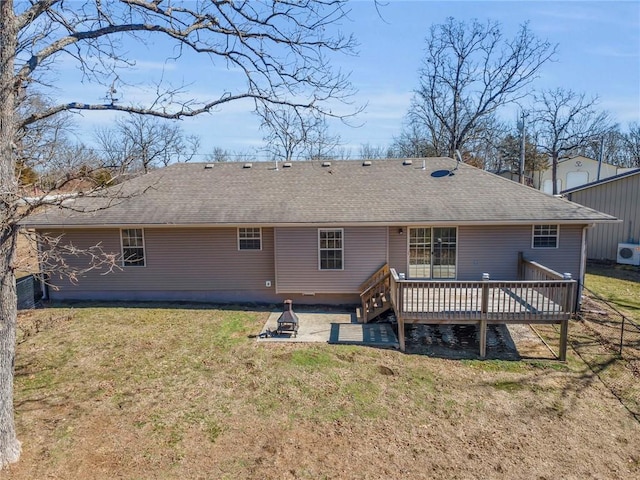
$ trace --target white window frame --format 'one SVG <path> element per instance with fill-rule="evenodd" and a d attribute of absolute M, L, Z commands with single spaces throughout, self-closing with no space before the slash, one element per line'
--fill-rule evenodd
<path fill-rule="evenodd" d="M 344 255 L 344 228 L 318 228 L 318 270 L 323 271 L 343 271 L 345 262 Z M 339 251 L 341 259 L 341 268 L 322 268 L 322 251 Z M 322 239 L 321 237 L 324 232 L 340 232 L 340 248 L 329 248 L 321 246 Z"/>
<path fill-rule="evenodd" d="M 237 245 L 238 251 L 262 251 L 262 227 L 238 227 L 237 232 Z M 242 248 L 242 240 L 256 240 L 256 238 L 259 242 L 259 248 Z M 243 237 L 242 234 L 244 230 L 245 235 L 250 229 L 254 234 L 257 229 L 258 237 Z"/>
<path fill-rule="evenodd" d="M 431 226 L 427 225 L 418 225 L 409 227 L 403 230 L 407 231 L 406 240 L 406 246 L 407 258 L 406 269 L 408 278 L 426 279 L 435 280 L 453 280 L 457 279 L 458 269 L 459 243 L 459 230 L 458 226 L 452 225 Z M 415 229 L 426 229 L 430 231 L 430 236 L 429 251 L 431 252 L 431 256 L 429 266 L 429 277 L 411 277 L 411 262 L 410 258 L 411 252 L 411 230 Z M 436 269 L 442 269 L 443 265 L 435 266 L 434 263 L 435 255 L 434 255 L 437 243 L 436 229 L 454 229 L 455 233 L 455 241 L 453 244 L 455 249 L 454 268 L 454 277 L 443 277 L 435 276 Z"/>
<path fill-rule="evenodd" d="M 121 265 L 124 269 L 124 267 L 146 267 L 146 253 L 145 234 L 143 228 L 121 228 L 120 231 L 121 257 Z M 124 237 L 123 232 L 132 230 L 139 231 L 142 245 L 138 246 L 138 245 L 132 247 L 130 246 L 125 247 L 124 242 Z M 125 256 L 125 248 L 137 248 L 142 250 L 142 263 L 127 263 Z"/>
<path fill-rule="evenodd" d="M 555 249 L 559 248 L 560 225 L 556 224 L 533 224 L 532 227 L 532 234 L 531 249 Z M 535 243 L 536 238 L 555 238 L 555 246 L 536 246 Z M 537 226 L 538 228 L 547 227 L 545 228 L 554 227 L 555 229 L 555 234 L 548 232 L 536 232 Z"/>

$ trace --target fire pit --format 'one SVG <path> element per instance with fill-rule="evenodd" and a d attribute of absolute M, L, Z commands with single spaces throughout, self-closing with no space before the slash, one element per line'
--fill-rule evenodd
<path fill-rule="evenodd" d="M 280 316 L 277 321 L 277 328 L 276 332 L 279 336 L 284 333 L 288 333 L 295 337 L 297 336 L 298 328 L 299 321 L 297 315 L 293 312 L 292 307 L 292 300 L 288 299 L 284 301 L 284 311 Z"/>

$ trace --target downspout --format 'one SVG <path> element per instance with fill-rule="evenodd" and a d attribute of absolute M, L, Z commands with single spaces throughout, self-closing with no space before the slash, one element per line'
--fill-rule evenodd
<path fill-rule="evenodd" d="M 277 237 L 277 233 L 278 227 L 274 226 L 273 229 L 273 234 L 274 256 L 274 283 L 273 285 L 276 296 L 279 294 L 278 285 L 279 285 L 278 278 L 278 256 Z"/>
<path fill-rule="evenodd" d="M 42 245 L 36 230 L 36 248 L 37 252 L 39 269 L 40 273 L 40 284 L 42 295 L 42 301 L 49 301 L 49 292 L 48 277 L 44 271 L 43 267 L 42 256 Z"/>
<path fill-rule="evenodd" d="M 580 265 L 579 280 L 578 285 L 578 289 L 576 297 L 576 303 L 575 307 L 576 311 L 580 311 L 581 303 L 582 292 L 585 280 L 586 273 L 587 253 L 587 233 L 588 229 L 593 227 L 595 224 L 590 224 L 584 226 L 582 230 L 582 243 Z"/>

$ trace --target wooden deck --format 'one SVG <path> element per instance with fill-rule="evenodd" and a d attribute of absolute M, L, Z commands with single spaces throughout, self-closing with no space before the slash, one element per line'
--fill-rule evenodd
<path fill-rule="evenodd" d="M 559 358 L 563 361 L 566 357 L 568 322 L 575 310 L 575 302 L 578 282 L 534 262 L 529 262 L 520 258 L 519 269 L 522 280 L 514 281 L 493 281 L 488 278 L 480 281 L 442 281 L 401 279 L 395 270 L 385 265 L 374 274 L 363 286 L 362 303 L 363 321 L 367 321 L 384 308 L 385 303 L 394 310 L 398 323 L 398 338 L 401 350 L 405 350 L 404 324 L 420 323 L 427 324 L 472 324 L 480 326 L 480 355 L 484 358 L 486 351 L 486 324 L 507 324 L 511 323 L 538 324 L 559 324 L 561 328 L 560 348 Z"/>
<path fill-rule="evenodd" d="M 456 323 L 477 322 L 483 319 L 493 323 L 547 322 L 554 323 L 568 316 L 564 306 L 553 299 L 557 289 L 563 284 L 543 282 L 520 282 L 516 284 L 509 282 L 488 282 L 484 285 L 474 282 L 442 284 L 435 282 L 428 285 L 414 285 L 407 283 L 402 286 L 396 306 L 407 323 Z"/>

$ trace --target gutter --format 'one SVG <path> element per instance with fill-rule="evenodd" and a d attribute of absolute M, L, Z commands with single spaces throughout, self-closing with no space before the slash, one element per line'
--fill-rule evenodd
<path fill-rule="evenodd" d="M 318 228 L 347 227 L 419 227 L 427 225 L 436 227 L 457 226 L 528 226 L 534 224 L 579 225 L 602 223 L 621 223 L 623 220 L 607 215 L 610 218 L 588 218 L 571 220 L 545 219 L 544 218 L 508 221 L 493 221 L 489 220 L 479 221 L 434 221 L 426 219 L 421 221 L 403 222 L 355 222 L 351 221 L 339 222 L 306 222 L 294 223 L 276 222 L 272 223 L 252 222 L 197 223 L 144 223 L 80 224 L 62 224 L 58 223 L 44 224 L 36 224 L 25 222 L 20 225 L 24 228 L 41 230 L 48 229 L 102 229 L 125 228 L 217 228 L 225 227 L 234 228 L 248 226 L 266 228 L 285 228 L 308 227 Z"/>

